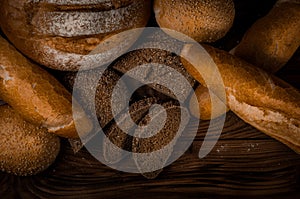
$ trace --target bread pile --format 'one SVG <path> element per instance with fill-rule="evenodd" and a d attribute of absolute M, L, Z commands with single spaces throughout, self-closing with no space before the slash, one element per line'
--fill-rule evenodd
<path fill-rule="evenodd" d="M 46 169 L 55 159 L 61 146 L 57 136 L 68 138 L 78 138 L 78 127 L 82 133 L 89 133 L 93 128 L 92 122 L 81 107 L 76 103 L 76 99 L 72 99 L 72 94 L 54 77 L 41 66 L 63 71 L 77 71 L 82 66 L 105 64 L 107 56 L 111 56 L 111 50 L 115 50 L 114 47 L 124 41 L 125 50 L 134 42 L 129 38 L 115 38 L 106 43 L 105 49 L 98 50 L 98 57 L 87 55 L 93 50 L 105 39 L 125 30 L 146 26 L 150 13 L 150 1 L 127 0 L 115 1 L 63 1 L 59 0 L 33 1 L 6 1 L 1 1 L 0 9 L 2 13 L 0 21 L 1 28 L 7 39 L 0 38 L 0 98 L 8 104 L 1 107 L 1 137 L 0 142 L 6 144 L 1 144 L 0 161 L 1 170 L 19 175 L 31 175 Z M 98 110 L 105 116 L 98 114 L 103 126 L 112 119 L 111 113 L 107 111 L 108 107 L 102 100 L 109 100 L 104 96 L 99 102 Z M 108 72 L 103 82 L 115 81 L 119 78 L 117 74 Z M 105 90 L 99 90 L 99 96 L 112 88 L 102 86 Z M 75 128 L 75 118 L 82 125 Z"/>
<path fill-rule="evenodd" d="M 93 130 L 95 124 L 90 120 L 89 113 L 95 111 L 97 118 L 107 137 L 112 143 L 120 148 L 137 153 L 144 153 L 159 150 L 174 138 L 174 132 L 178 131 L 180 122 L 188 124 L 189 112 L 202 119 L 212 119 L 231 110 L 243 120 L 261 131 L 285 144 L 300 154 L 300 95 L 299 91 L 271 74 L 285 65 L 300 45 L 300 0 L 279 0 L 269 14 L 256 22 L 247 32 L 239 45 L 230 53 L 214 48 L 210 44 L 224 37 L 233 25 L 235 14 L 234 2 L 230 0 L 206 0 L 202 1 L 192 0 L 153 0 L 153 6 L 150 0 L 108 0 L 104 1 L 50 0 L 37 1 L 19 0 L 3 0 L 0 6 L 1 16 L 0 25 L 6 39 L 0 37 L 0 98 L 8 104 L 0 105 L 0 168 L 4 171 L 18 175 L 32 175 L 42 171 L 54 162 L 60 148 L 59 137 L 78 139 L 78 132 L 87 134 Z M 149 84 L 135 91 L 129 103 L 131 118 L 123 112 L 127 105 L 122 98 L 129 93 L 130 84 L 137 83 L 135 79 L 119 84 L 123 94 L 114 102 L 120 111 L 115 119 L 111 109 L 112 94 L 121 76 L 140 64 L 156 63 L 167 65 L 183 75 L 195 90 L 196 97 L 184 99 L 190 102 L 189 110 L 179 105 L 175 95 L 169 89 L 157 84 Z M 132 35 L 118 34 L 128 30 L 146 26 L 150 17 L 152 5 L 156 21 L 166 34 L 166 41 L 153 44 L 156 48 L 147 48 L 132 51 L 121 56 L 110 64 L 97 83 L 94 108 L 85 98 L 93 91 L 88 81 L 84 83 L 74 99 L 72 95 L 75 79 L 80 72 L 80 77 L 95 79 L 100 66 L 104 66 L 116 56 L 125 52 L 135 43 L 140 33 Z M 135 123 L 145 127 L 150 121 L 149 110 L 153 104 L 159 104 L 167 110 L 167 124 L 154 136 L 149 139 L 141 139 L 134 135 L 147 133 L 137 132 L 127 119 L 132 119 Z M 199 68 L 209 74 L 211 70 L 196 45 L 190 43 L 189 37 L 202 44 L 217 66 L 224 83 L 226 100 L 222 101 L 217 88 L 209 85 L 209 91 Z M 104 159 L 112 164 L 118 162 L 122 155 L 117 151 L 109 151 L 109 142 L 103 142 Z M 182 57 L 166 50 L 158 49 L 163 45 L 172 45 L 174 40 L 180 40 L 180 50 Z M 117 122 L 123 123 L 132 132 L 133 136 L 128 136 L 118 127 Z M 216 111 L 212 114 L 211 99 L 217 100 Z M 145 71 L 141 76 L 149 77 L 153 71 Z M 150 178 L 155 177 L 157 173 L 143 174 Z M 179 121 L 182 113 L 186 116 L 186 121 Z M 170 153 L 160 154 L 168 159 Z M 75 118 L 81 125 L 75 127 Z M 187 96 L 190 91 L 181 91 Z M 141 162 L 136 159 L 138 169 Z M 188 36 L 183 38 L 178 32 Z M 155 116 L 159 116 L 162 112 L 157 112 Z"/>

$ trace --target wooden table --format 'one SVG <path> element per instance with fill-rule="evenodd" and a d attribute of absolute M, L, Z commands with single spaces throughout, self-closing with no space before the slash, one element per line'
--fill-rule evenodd
<path fill-rule="evenodd" d="M 167 167 L 154 179 L 146 179 L 142 175 L 119 172 L 108 167 L 96 160 L 84 149 L 74 154 L 67 140 L 62 140 L 62 149 L 55 163 L 46 171 L 35 176 L 27 177 L 21 177 L 0 173 L 0 198 L 112 198 L 126 197 L 143 198 L 183 198 L 187 197 L 194 198 L 213 197 L 232 198 L 232 196 L 244 197 L 263 197 L 268 196 L 274 198 L 300 198 L 300 156 L 279 142 L 269 137 L 252 127 L 246 124 L 231 112 L 226 115 L 226 122 L 220 139 L 209 155 L 202 159 L 198 159 L 198 153 L 208 126 L 208 121 L 200 123 L 197 136 L 189 150 L 179 159 L 171 165 Z M 214 46 L 227 50 L 235 46 L 249 26 L 258 18 L 266 14 L 276 0 L 267 0 L 263 1 L 255 0 L 236 0 L 236 20 L 232 29 L 227 36 L 214 44 Z M 300 49 L 291 60 L 277 75 L 297 88 L 300 89 L 300 76 L 298 68 L 300 64 Z M 149 26 L 156 25 L 152 16 Z M 187 130 L 191 128 L 196 128 L 195 125 L 190 125 Z"/>

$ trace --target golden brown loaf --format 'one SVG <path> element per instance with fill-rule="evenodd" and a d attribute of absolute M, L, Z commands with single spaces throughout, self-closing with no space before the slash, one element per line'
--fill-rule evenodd
<path fill-rule="evenodd" d="M 229 30 L 232 26 L 235 14 L 234 4 L 232 0 L 164 0 L 154 0 L 154 10 L 156 19 L 160 27 L 169 29 L 177 31 L 189 36 L 190 37 L 199 42 L 212 42 L 217 40 L 223 37 Z M 167 31 L 171 36 L 178 37 L 174 33 Z"/>
<path fill-rule="evenodd" d="M 11 106 L 28 121 L 40 126 L 47 128 L 49 131 L 64 137 L 78 137 L 75 127 L 72 112 L 72 96 L 57 80 L 44 70 L 38 66 L 32 63 L 20 54 L 15 48 L 2 38 L 0 38 L 0 97 Z M 89 122 L 86 118 L 85 114 L 81 115 L 76 115 L 77 119 L 87 125 L 82 125 L 83 130 L 89 131 L 90 127 Z"/>
<path fill-rule="evenodd" d="M 300 0 L 279 0 L 271 10 L 268 15 L 260 19 L 247 31 L 239 45 L 230 52 L 244 59 L 255 66 L 259 66 L 268 72 L 273 73 L 280 69 L 292 56 L 300 44 Z M 198 102 L 192 97 L 190 104 L 191 107 L 196 107 L 199 101 L 199 107 L 201 104 L 200 113 L 201 119 L 212 119 L 209 117 L 211 108 L 210 97 L 206 88 L 197 88 L 196 91 Z M 199 113 L 192 111 L 194 116 L 199 117 Z M 224 113 L 220 112 L 216 116 L 222 115 Z"/>
<path fill-rule="evenodd" d="M 241 42 L 234 51 L 234 54 L 257 66 L 262 68 L 269 72 L 275 72 L 281 68 L 292 56 L 300 45 L 300 0 L 279 0 L 268 14 L 254 23 L 244 36 Z"/>
<path fill-rule="evenodd" d="M 213 59 L 220 73 L 224 83 L 228 105 L 231 110 L 246 122 L 267 134 L 281 141 L 289 146 L 300 154 L 300 95 L 299 91 L 283 81 L 248 63 L 224 51 L 218 50 L 212 47 L 205 46 L 205 48 Z M 188 44 L 183 48 L 182 53 L 191 63 L 183 59 L 183 64 L 200 83 L 206 85 L 202 77 L 195 68 L 200 68 L 210 74 L 211 68 L 205 64 L 207 57 L 203 57 L 203 53 L 194 45 Z M 218 97 L 219 93 L 212 87 L 212 90 Z M 221 82 L 213 82 L 218 85 Z M 212 82 L 215 77 L 211 77 Z"/>
<path fill-rule="evenodd" d="M 59 138 L 55 135 L 48 133 L 47 129 L 35 126 L 27 122 L 8 105 L 2 105 L 0 108 L 0 170 L 17 175 L 21 175 L 24 176 L 29 175 L 33 175 L 44 170 L 50 166 L 54 161 L 59 152 L 60 148 L 60 142 Z"/>
<path fill-rule="evenodd" d="M 0 24 L 3 31 L 14 45 L 27 56 L 41 64 L 54 69 L 63 70 L 77 70 L 81 67 L 95 67 L 106 61 L 109 56 L 116 51 L 121 51 L 120 43 L 124 44 L 124 48 L 130 46 L 131 39 L 117 38 L 115 44 L 108 44 L 107 49 L 111 49 L 112 46 L 116 47 L 113 51 L 109 50 L 104 50 L 97 55 L 87 55 L 105 39 L 120 32 L 137 27 L 144 27 L 147 23 L 150 13 L 150 0 L 121 0 L 117 1 L 113 0 L 94 0 L 90 1 L 86 0 L 81 1 L 61 0 L 45 0 L 41 1 L 25 0 L 2 0 L 0 6 L 1 15 Z"/>

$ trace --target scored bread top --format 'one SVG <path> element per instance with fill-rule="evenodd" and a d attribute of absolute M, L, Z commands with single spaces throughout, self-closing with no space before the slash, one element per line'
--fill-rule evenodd
<path fill-rule="evenodd" d="M 129 0 L 125 1 L 102 1 L 97 4 L 93 4 L 85 2 L 81 3 L 77 1 L 72 3 L 69 1 L 47 1 L 3 0 L 0 5 L 0 10 L 3 14 L 0 20 L 0 24 L 3 31 L 14 45 L 23 53 L 32 59 L 41 64 L 54 69 L 76 71 L 82 66 L 93 64 L 101 64 L 105 58 L 87 55 L 93 50 L 103 41 L 111 36 L 129 29 L 141 27 L 145 26 L 150 15 L 150 1 Z M 123 38 L 117 40 L 117 44 L 124 43 L 129 47 L 135 38 Z M 110 52 L 102 52 L 103 56 L 110 56 Z"/>

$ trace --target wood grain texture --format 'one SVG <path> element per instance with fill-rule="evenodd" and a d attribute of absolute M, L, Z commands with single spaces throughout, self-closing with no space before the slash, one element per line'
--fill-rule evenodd
<path fill-rule="evenodd" d="M 202 159 L 198 159 L 198 153 L 206 131 L 206 122 L 201 122 L 197 137 L 190 148 L 183 156 L 170 166 L 166 167 L 156 179 L 148 180 L 138 174 L 120 172 L 103 165 L 95 159 L 84 149 L 74 154 L 66 139 L 62 141 L 63 148 L 55 164 L 45 172 L 31 177 L 18 177 L 2 173 L 0 175 L 0 194 L 6 198 L 32 198 L 36 197 L 41 198 L 57 197 L 72 198 L 94 198 L 98 196 L 109 198 L 128 196 L 135 194 L 142 197 L 157 196 L 166 196 L 174 198 L 186 196 L 195 197 L 202 195 L 212 196 L 216 194 L 226 196 L 235 195 L 258 196 L 280 194 L 288 195 L 295 194 L 300 187 L 300 156 L 279 142 L 266 136 L 243 122 L 231 112 L 227 115 L 226 124 L 220 139 L 210 154 Z M 192 123 L 188 128 L 194 128 Z"/>
<path fill-rule="evenodd" d="M 128 197 L 133 198 L 224 198 L 240 197 L 249 198 L 263 198 L 267 197 L 278 198 L 300 198 L 300 156 L 281 143 L 271 138 L 245 123 L 230 111 L 226 117 L 226 122 L 219 140 L 209 155 L 202 159 L 198 159 L 198 153 L 208 127 L 208 121 L 201 121 L 197 136 L 189 149 L 182 157 L 162 171 L 157 178 L 150 180 L 146 179 L 141 175 L 121 172 L 112 169 L 102 164 L 91 156 L 84 148 L 75 154 L 66 140 L 62 140 L 62 149 L 55 163 L 44 172 L 32 177 L 18 177 L 0 172 L 0 198 L 124 198 Z M 215 43 L 214 46 L 228 50 L 232 48 L 240 39 L 249 26 L 258 18 L 266 14 L 276 0 L 267 0 L 263 1 L 255 0 L 236 0 L 237 19 L 232 29 L 225 38 Z M 300 60 L 300 50 L 298 50 L 292 59 L 277 75 L 300 90 L 300 75 L 298 71 Z M 192 123 L 186 130 L 196 128 L 196 124 Z M 219 121 L 215 119 L 215 126 Z M 151 25 L 156 25 L 152 20 Z"/>

